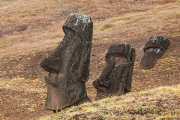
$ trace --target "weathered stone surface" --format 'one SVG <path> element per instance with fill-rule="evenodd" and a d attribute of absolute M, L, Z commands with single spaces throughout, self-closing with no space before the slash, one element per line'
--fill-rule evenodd
<path fill-rule="evenodd" d="M 100 76 L 97 80 L 93 81 L 93 85 L 97 90 L 97 94 L 96 99 L 100 99 L 106 97 L 108 97 L 116 95 L 120 95 L 131 91 L 132 75 L 134 65 L 135 57 L 135 49 L 131 47 L 131 45 L 127 43 L 119 43 L 111 45 L 105 57 L 107 64 L 107 65 L 102 72 Z"/>
<path fill-rule="evenodd" d="M 147 41 L 144 48 L 143 47 L 144 51 L 144 54 L 141 60 L 140 65 L 142 69 L 148 69 L 146 70 L 153 68 L 157 62 L 159 58 L 160 59 L 163 56 L 165 52 L 168 48 L 170 45 L 170 41 L 166 38 L 162 36 L 152 36 L 149 41 Z"/>
<path fill-rule="evenodd" d="M 41 61 L 40 66 L 45 70 L 49 72 L 49 74 L 45 76 L 45 81 L 47 84 L 47 91 L 46 108 L 52 110 L 58 110 L 67 107 L 71 105 L 75 105 L 88 101 L 90 101 L 89 97 L 87 96 L 85 83 L 88 79 L 89 75 L 90 55 L 91 48 L 92 42 L 93 24 L 90 17 L 84 14 L 72 13 L 66 21 L 62 27 L 65 34 L 65 35 L 62 41 L 54 51 L 48 56 Z"/>

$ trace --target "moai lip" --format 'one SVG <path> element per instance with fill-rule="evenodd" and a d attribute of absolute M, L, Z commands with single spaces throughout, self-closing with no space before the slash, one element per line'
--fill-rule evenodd
<path fill-rule="evenodd" d="M 148 40 L 150 41 L 147 41 L 143 49 L 144 49 L 144 54 L 141 60 L 140 65 L 141 68 L 147 70 L 152 69 L 154 67 L 158 60 L 159 59 L 162 57 L 170 45 L 170 41 L 166 38 L 162 36 L 153 36 Z"/>
<path fill-rule="evenodd" d="M 107 65 L 106 66 L 102 72 L 99 78 L 94 81 L 93 80 L 93 85 L 97 90 L 96 100 L 97 99 L 101 99 L 105 97 L 108 97 L 117 95 L 121 95 L 123 94 L 131 91 L 132 77 L 133 70 L 135 58 L 135 49 L 131 47 L 131 45 L 123 42 L 123 43 L 112 44 L 109 49 L 105 57 Z"/>
<path fill-rule="evenodd" d="M 65 35 L 62 41 L 52 53 L 41 61 L 40 66 L 49 73 L 49 74 L 45 76 L 45 81 L 47 85 L 47 94 L 46 103 L 45 105 L 47 109 L 55 111 L 72 105 L 77 105 L 91 100 L 89 98 L 87 95 L 86 89 L 85 82 L 87 82 L 89 75 L 90 57 L 90 53 L 92 44 L 93 22 L 92 22 L 90 17 L 86 15 L 77 13 L 72 13 L 69 17 L 64 24 L 62 28 L 65 34 Z"/>

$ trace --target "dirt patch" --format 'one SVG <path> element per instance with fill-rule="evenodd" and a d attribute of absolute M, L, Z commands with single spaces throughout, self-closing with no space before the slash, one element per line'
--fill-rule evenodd
<path fill-rule="evenodd" d="M 0 11 L 2 18 L 0 18 L 2 27 L 0 29 L 0 39 L 1 43 L 0 56 L 0 92 L 1 96 L 0 103 L 1 108 L 0 109 L 0 119 L 37 119 L 41 116 L 48 114 L 52 114 L 52 112 L 45 109 L 44 105 L 46 96 L 46 86 L 44 81 L 44 77 L 47 73 L 39 65 L 40 61 L 47 55 L 56 48 L 64 35 L 61 29 L 63 23 L 70 12 L 79 12 L 87 14 L 92 17 L 94 24 L 93 42 L 91 54 L 90 73 L 89 79 L 87 83 L 87 89 L 88 95 L 93 101 L 96 94 L 96 90 L 92 85 L 92 81 L 98 78 L 105 66 L 106 66 L 105 57 L 106 52 L 112 43 L 121 42 L 129 42 L 136 50 L 136 58 L 133 75 L 132 93 L 133 92 L 155 88 L 159 86 L 166 86 L 180 84 L 180 72 L 180 50 L 179 48 L 180 44 L 179 15 L 179 2 L 169 1 L 171 2 L 161 0 L 162 3 L 158 3 L 157 0 L 145 1 L 137 1 L 135 4 L 133 0 L 123 0 L 119 1 L 107 0 L 106 1 L 90 0 L 86 5 L 86 1 L 80 0 L 73 1 L 67 0 L 73 4 L 69 4 L 65 0 L 66 4 L 59 4 L 64 1 L 59 0 L 55 2 L 51 1 L 43 1 L 39 7 L 37 1 L 33 0 L 31 2 L 23 1 L 27 4 L 11 4 L 14 5 L 20 5 L 20 6 L 8 8 L 5 3 L 1 4 L 3 7 Z M 140 69 L 139 64 L 141 58 L 143 54 L 143 47 L 145 43 L 152 35 L 162 35 L 166 37 L 171 41 L 171 45 L 163 57 L 153 69 L 147 71 Z M 133 114 L 145 114 L 132 109 L 127 109 L 126 113 Z M 14 13 L 15 10 L 20 12 L 18 14 Z M 16 46 L 12 48 L 16 43 Z"/>
<path fill-rule="evenodd" d="M 0 117 L 1 115 L 1 119 L 7 119 L 5 120 L 16 119 L 37 119 L 36 116 L 40 116 L 46 114 L 51 114 L 51 112 L 46 110 L 45 111 L 44 104 L 45 101 L 44 98 L 46 96 L 45 93 L 35 93 L 30 92 L 18 91 L 7 89 L 0 89 L 0 95 L 2 96 L 0 102 L 1 106 L 0 111 L 1 109 Z"/>
<path fill-rule="evenodd" d="M 19 77 L 27 79 L 33 79 L 42 77 L 41 72 L 43 70 L 41 70 L 39 65 L 40 61 L 44 56 L 45 53 L 33 53 L 26 55 L 22 55 L 14 57 L 7 57 L 7 56 L 2 58 L 2 63 L 0 64 L 4 67 L 1 67 L 1 74 L 0 76 L 7 79 L 11 79 Z M 41 77 L 38 77 L 39 76 Z"/>

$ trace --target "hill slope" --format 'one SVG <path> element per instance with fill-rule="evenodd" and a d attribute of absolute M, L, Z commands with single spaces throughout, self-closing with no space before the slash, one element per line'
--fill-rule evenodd
<path fill-rule="evenodd" d="M 0 92 L 1 96 L 0 103 L 1 106 L 0 111 L 0 119 L 36 119 L 46 114 L 51 114 L 50 111 L 45 110 L 44 105 L 46 93 L 46 88 L 44 80 L 44 77 L 47 73 L 40 68 L 39 64 L 42 59 L 53 50 L 54 50 L 63 38 L 64 34 L 61 28 L 69 14 L 73 12 L 77 12 L 87 14 L 91 16 L 94 23 L 93 44 L 91 54 L 95 54 L 91 58 L 90 75 L 87 87 L 88 94 L 93 101 L 96 95 L 96 91 L 91 84 L 93 80 L 97 79 L 105 66 L 105 61 L 104 57 L 108 48 L 112 43 L 125 41 L 131 43 L 134 48 L 136 48 L 136 60 L 134 70 L 132 89 L 132 92 L 137 92 L 143 90 L 147 90 L 161 86 L 168 86 L 180 84 L 180 48 L 180 0 L 146 0 L 142 1 L 124 0 L 92 0 L 88 1 L 82 0 L 56 0 L 58 1 L 50 0 L 9 0 L 0 2 L 0 42 L 1 40 L 0 49 L 0 76 Z M 143 53 L 142 49 L 145 43 L 153 35 L 162 35 L 168 38 L 172 42 L 168 50 L 153 69 L 145 71 L 139 68 L 139 63 Z M 177 86 L 177 92 L 179 87 Z"/>
<path fill-rule="evenodd" d="M 153 119 L 159 120 L 166 119 L 164 120 L 180 119 L 180 86 L 178 85 L 179 86 L 163 87 L 159 87 L 152 90 L 136 92 L 131 93 L 121 96 L 117 97 L 107 98 L 97 101 L 95 101 L 92 103 L 88 103 L 80 105 L 76 107 L 76 106 L 63 110 L 55 115 L 51 116 L 41 116 L 40 119 L 43 120 L 57 119 L 58 120 L 81 120 L 79 119 L 86 120 L 84 119 L 91 120 L 111 120 L 109 119 L 116 120 L 135 120 L 133 119 L 142 120 L 155 120 Z"/>

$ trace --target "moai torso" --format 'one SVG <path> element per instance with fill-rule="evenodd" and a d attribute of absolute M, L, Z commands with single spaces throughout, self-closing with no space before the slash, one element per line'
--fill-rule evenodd
<path fill-rule="evenodd" d="M 150 69 L 154 67 L 158 60 L 159 59 L 163 56 L 165 52 L 168 48 L 170 45 L 170 41 L 166 38 L 162 36 L 152 36 L 149 41 L 146 42 L 144 49 L 144 54 L 141 60 L 140 64 L 141 68 L 147 70 L 145 69 Z"/>
<path fill-rule="evenodd" d="M 97 89 L 97 94 L 96 99 L 100 99 L 106 97 L 108 97 L 116 95 L 120 95 L 125 93 L 131 91 L 132 75 L 135 57 L 135 49 L 131 47 L 131 45 L 127 43 L 119 43 L 111 45 L 105 57 L 107 64 L 107 65 L 102 72 L 102 73 L 98 79 L 93 82 L 93 86 Z"/>
<path fill-rule="evenodd" d="M 45 80 L 47 84 L 47 91 L 46 108 L 52 110 L 57 110 L 73 105 L 79 104 L 90 100 L 87 95 L 86 90 L 85 82 L 87 81 L 89 76 L 90 54 L 92 42 L 93 24 L 90 17 L 84 14 L 72 13 L 66 21 L 62 27 L 65 34 L 65 35 L 62 41 L 58 46 L 50 55 L 43 59 L 40 65 L 43 69 L 49 72 L 49 73 L 50 74 L 46 75 Z"/>

